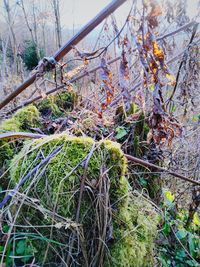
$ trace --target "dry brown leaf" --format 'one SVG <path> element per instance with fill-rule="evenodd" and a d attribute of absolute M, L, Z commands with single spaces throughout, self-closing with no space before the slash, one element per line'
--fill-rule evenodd
<path fill-rule="evenodd" d="M 113 75 L 108 66 L 104 57 L 103 59 L 102 57 L 101 62 L 101 66 L 102 70 L 100 76 L 102 83 L 101 87 L 104 92 L 105 92 L 106 96 L 106 101 L 102 103 L 101 104 L 101 108 L 98 113 L 99 117 L 102 118 L 102 111 L 106 110 L 108 106 L 109 105 L 110 105 L 114 95 L 114 87 L 112 83 L 112 79 Z"/>
<path fill-rule="evenodd" d="M 164 54 L 163 50 L 159 47 L 156 41 L 153 41 L 153 54 L 156 60 L 159 61 L 163 66 L 164 60 Z"/>
<path fill-rule="evenodd" d="M 153 0 L 150 0 L 150 2 L 149 0 L 147 4 L 146 2 L 146 6 L 148 6 L 148 4 L 151 8 L 151 10 L 147 17 L 147 18 L 150 28 L 154 28 L 158 26 L 158 24 L 157 17 L 161 15 L 162 14 L 162 10 L 159 4 L 157 4 L 159 3 Z"/>

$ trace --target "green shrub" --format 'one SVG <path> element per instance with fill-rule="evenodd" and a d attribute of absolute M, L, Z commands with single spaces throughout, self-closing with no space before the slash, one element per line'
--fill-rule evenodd
<path fill-rule="evenodd" d="M 38 56 L 37 49 L 37 45 L 32 41 L 28 40 L 26 41 L 25 42 L 25 46 L 24 50 L 22 54 L 22 58 L 28 70 L 32 70 L 33 69 L 37 66 L 40 59 L 40 58 L 44 57 L 44 53 L 43 50 L 39 49 L 39 54 Z"/>

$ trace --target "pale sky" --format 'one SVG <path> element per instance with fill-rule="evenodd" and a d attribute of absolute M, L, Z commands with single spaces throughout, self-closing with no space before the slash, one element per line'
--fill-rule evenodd
<path fill-rule="evenodd" d="M 61 0 L 61 11 L 62 25 L 65 26 L 69 28 L 73 28 L 73 24 L 75 24 L 75 27 L 86 24 L 91 19 L 106 6 L 113 1 L 111 0 Z M 128 0 L 115 12 L 118 18 L 123 22 L 126 17 L 128 14 L 132 0 Z"/>
<path fill-rule="evenodd" d="M 79 26 L 82 25 L 86 23 L 96 15 L 102 9 L 111 2 L 113 1 L 111 0 L 60 0 L 61 2 L 61 10 L 62 24 L 68 28 L 72 28 L 74 22 L 75 26 Z M 127 0 L 115 13 L 118 20 L 123 23 L 123 22 L 127 15 L 131 5 L 132 1 L 133 0 Z M 190 18 L 194 17 L 197 13 L 198 12 L 197 5 L 199 0 L 188 0 L 188 8 L 187 8 Z M 174 0 L 169 1 L 174 4 L 178 1 Z M 164 1 L 160 0 L 157 0 L 158 3 Z M 141 1 L 136 1 L 139 2 Z"/>
<path fill-rule="evenodd" d="M 78 26 L 85 24 L 91 19 L 107 5 L 113 1 L 111 0 L 60 0 L 61 6 L 60 10 L 62 23 L 61 24 L 65 27 L 72 29 L 74 24 L 75 28 Z M 127 15 L 133 0 L 127 0 L 115 13 L 118 20 L 119 21 L 123 22 Z M 193 18 L 198 11 L 197 5 L 200 0 L 188 0 L 188 15 Z M 3 5 L 4 7 L 3 1 L 5 0 L 0 0 L 0 19 L 3 12 Z M 52 0 L 39 0 L 40 4 L 50 4 Z M 9 0 L 11 7 L 18 1 L 16 0 Z M 32 2 L 34 0 L 24 0 L 25 5 Z M 177 3 L 177 0 L 170 0 L 171 3 Z M 158 3 L 164 0 L 157 0 Z M 140 1 L 136 1 L 139 3 Z"/>
<path fill-rule="evenodd" d="M 61 24 L 63 29 L 70 30 L 75 29 L 76 31 L 82 27 L 101 11 L 107 5 L 113 1 L 111 0 L 60 0 L 60 6 Z M 117 20 L 117 22 L 119 29 L 123 25 L 131 7 L 132 1 L 137 1 L 138 5 L 141 3 L 141 0 L 127 0 L 124 4 L 119 7 L 114 13 Z M 198 10 L 197 5 L 200 0 L 187 0 L 188 4 L 187 11 L 190 18 L 194 18 L 197 14 Z M 26 7 L 34 1 L 39 5 L 37 6 L 43 6 L 45 11 L 45 6 L 47 5 L 49 6 L 52 2 L 52 0 L 23 0 Z M 3 1 L 5 0 L 0 0 L 0 21 L 5 21 L 2 16 L 4 10 L 3 9 L 4 6 Z M 10 6 L 13 11 L 16 6 L 17 0 L 9 0 Z M 170 0 L 171 3 L 177 4 L 177 0 Z M 94 30 L 92 34 L 99 30 L 101 26 L 100 26 Z M 165 0 L 157 0 L 158 3 L 161 3 Z"/>

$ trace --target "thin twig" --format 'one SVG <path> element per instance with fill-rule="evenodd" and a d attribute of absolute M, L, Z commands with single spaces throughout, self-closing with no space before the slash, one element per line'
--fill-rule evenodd
<path fill-rule="evenodd" d="M 184 30 L 185 30 L 190 27 L 194 25 L 195 26 L 197 25 L 198 27 L 198 23 L 196 21 L 192 21 L 186 24 L 174 31 L 166 34 L 155 39 L 158 41 L 159 41 L 166 38 L 174 35 Z"/>
<path fill-rule="evenodd" d="M 193 32 L 186 50 L 182 58 L 181 62 L 179 66 L 179 68 L 177 73 L 175 85 L 173 91 L 171 95 L 167 101 L 167 106 L 170 103 L 173 98 L 174 95 L 176 91 L 179 79 L 179 78 L 181 71 L 183 65 L 186 59 L 185 56 L 188 51 L 189 48 L 196 34 L 197 30 L 199 24 L 195 24 L 193 30 Z"/>

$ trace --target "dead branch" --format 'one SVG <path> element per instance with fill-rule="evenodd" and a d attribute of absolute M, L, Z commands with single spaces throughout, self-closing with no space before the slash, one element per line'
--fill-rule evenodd
<path fill-rule="evenodd" d="M 130 155 L 125 154 L 126 158 L 130 161 L 134 162 L 138 164 L 152 169 L 160 172 L 169 174 L 178 178 L 192 183 L 196 185 L 200 186 L 200 182 L 198 179 L 197 181 L 189 178 L 182 175 L 166 169 L 164 168 L 151 163 Z"/>
<path fill-rule="evenodd" d="M 0 134 L 0 140 L 3 139 L 12 139 L 27 138 L 31 138 L 35 139 L 44 137 L 47 135 L 39 134 L 24 132 L 5 132 L 7 133 Z"/>

